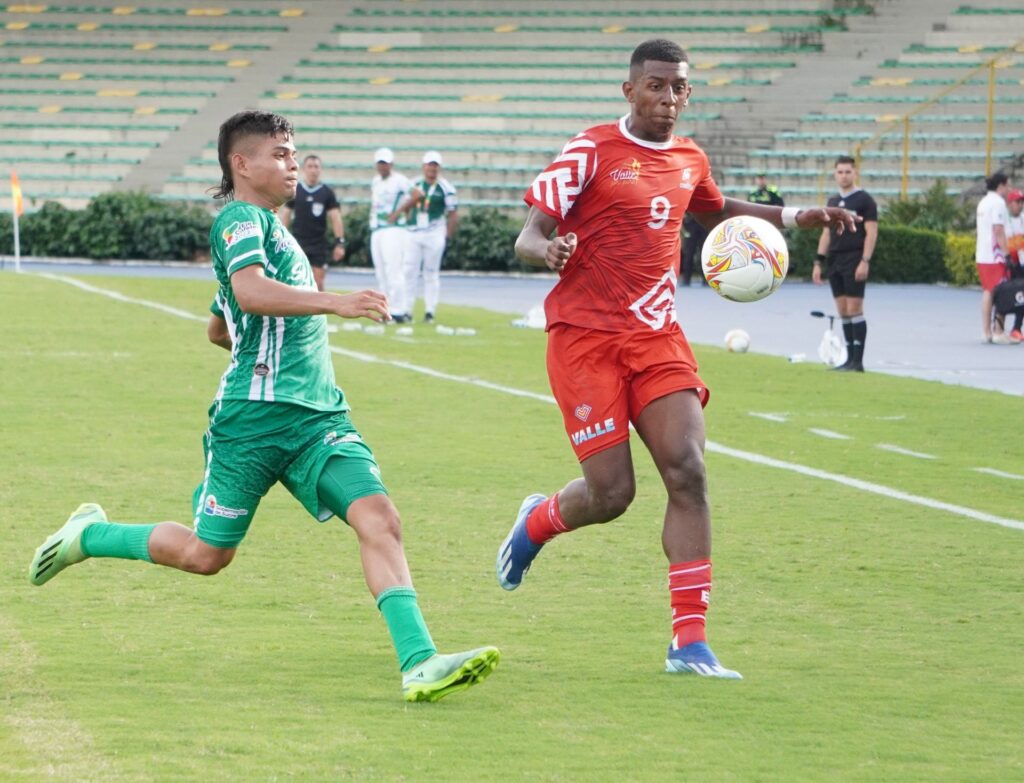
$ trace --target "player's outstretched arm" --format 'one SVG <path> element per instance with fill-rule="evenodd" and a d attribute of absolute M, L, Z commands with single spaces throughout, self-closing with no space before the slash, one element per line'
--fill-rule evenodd
<path fill-rule="evenodd" d="M 251 315 L 281 317 L 304 315 L 333 314 L 348 318 L 366 317 L 376 321 L 387 321 L 390 317 L 386 296 L 376 291 L 367 290 L 345 295 L 294 287 L 267 278 L 261 265 L 255 264 L 240 269 L 231 276 L 231 284 L 236 300 L 243 311 Z"/>
<path fill-rule="evenodd" d="M 530 207 L 527 219 L 515 245 L 516 254 L 523 260 L 532 265 L 539 266 L 545 265 L 555 271 L 560 271 L 575 251 L 577 243 L 575 234 L 551 237 L 557 227 L 557 221 L 553 218 L 535 207 Z"/>
<path fill-rule="evenodd" d="M 837 207 L 823 207 L 800 209 L 793 207 L 779 207 L 763 204 L 758 204 L 726 197 L 723 209 L 717 212 L 695 212 L 694 216 L 707 228 L 712 228 L 723 220 L 738 215 L 748 215 L 766 220 L 779 228 L 791 227 L 793 223 L 783 221 L 784 211 L 792 216 L 796 226 L 803 228 L 832 227 L 840 234 L 846 231 L 856 232 L 862 219 L 858 216 Z"/>

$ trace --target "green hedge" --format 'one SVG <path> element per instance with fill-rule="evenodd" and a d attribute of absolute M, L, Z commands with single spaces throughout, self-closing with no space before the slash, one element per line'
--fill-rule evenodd
<path fill-rule="evenodd" d="M 935 231 L 880 224 L 878 240 L 871 264 L 871 281 L 876 282 L 907 283 L 929 283 L 951 281 L 961 284 L 949 265 L 950 254 L 947 245 L 947 235 Z M 821 230 L 796 229 L 791 230 L 787 239 L 790 249 L 791 260 L 789 275 L 809 279 Z M 973 265 L 973 244 L 970 258 Z"/>
<path fill-rule="evenodd" d="M 84 210 L 70 210 L 55 202 L 46 202 L 37 212 L 25 214 L 19 222 L 22 255 L 68 257 L 84 257 L 96 259 L 193 260 L 209 253 L 209 231 L 213 219 L 209 212 L 198 206 L 161 200 L 142 192 L 111 192 L 95 197 Z M 0 224 L 0 253 L 13 254 L 13 232 L 9 215 Z"/>

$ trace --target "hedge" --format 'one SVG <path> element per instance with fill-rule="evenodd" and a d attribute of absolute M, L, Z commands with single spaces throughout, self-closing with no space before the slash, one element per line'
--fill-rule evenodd
<path fill-rule="evenodd" d="M 209 257 L 209 230 L 214 217 L 204 207 L 162 200 L 141 192 L 112 192 L 96 197 L 84 210 L 70 210 L 54 202 L 47 202 L 38 211 L 23 216 L 20 225 L 23 255 L 82 257 L 105 259 L 200 260 Z M 879 240 L 872 263 L 872 282 L 915 283 L 949 282 L 955 285 L 977 285 L 973 234 L 940 232 L 882 222 L 879 227 Z M 502 271 L 535 269 L 515 259 L 514 244 L 522 223 L 522 216 L 513 217 L 489 207 L 462 211 L 458 232 L 446 252 L 443 268 L 458 270 Z M 370 266 L 368 204 L 345 210 L 346 266 Z M 797 278 L 809 278 L 821 230 L 789 230 L 790 275 Z M 0 212 L 0 253 L 13 254 L 12 216 Z"/>
<path fill-rule="evenodd" d="M 871 264 L 871 278 L 872 282 L 919 283 L 951 282 L 956 285 L 970 285 L 978 282 L 974 266 L 974 236 L 964 234 L 945 234 L 935 231 L 880 223 L 878 240 Z M 787 239 L 791 257 L 789 274 L 795 277 L 809 278 L 821 230 L 792 229 Z"/>

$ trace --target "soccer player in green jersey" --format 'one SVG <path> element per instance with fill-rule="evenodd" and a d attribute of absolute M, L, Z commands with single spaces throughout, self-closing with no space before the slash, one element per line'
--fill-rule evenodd
<path fill-rule="evenodd" d="M 306 256 L 278 219 L 277 210 L 295 195 L 298 173 L 292 126 L 284 117 L 264 112 L 244 111 L 229 118 L 220 128 L 218 149 L 223 178 L 217 197 L 229 199 L 211 227 L 213 266 L 220 284 L 208 328 L 208 339 L 232 352 L 210 411 L 210 423 L 204 438 L 205 473 L 195 492 L 193 528 L 167 521 L 156 524 L 114 524 L 96 503 L 81 504 L 62 527 L 38 548 L 30 566 L 30 582 L 40 586 L 68 566 L 94 556 L 141 560 L 197 574 L 215 574 L 231 562 L 263 496 L 279 480 L 318 521 L 336 515 L 347 522 L 358 538 L 365 579 L 388 626 L 399 660 L 406 701 L 434 701 L 484 680 L 499 662 L 499 651 L 491 646 L 449 655 L 438 654 L 421 614 L 402 545 L 399 514 L 387 494 L 374 456 L 350 421 L 346 399 L 336 384 L 327 338 L 326 314 L 383 321 L 390 317 L 385 295 L 370 290 L 344 295 L 318 291 Z"/>

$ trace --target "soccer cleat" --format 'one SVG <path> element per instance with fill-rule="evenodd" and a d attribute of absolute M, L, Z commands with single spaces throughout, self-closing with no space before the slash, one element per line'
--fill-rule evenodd
<path fill-rule="evenodd" d="M 423 322 L 427 324 L 433 323 L 435 319 L 434 318 L 434 314 L 431 312 L 427 312 L 424 317 Z"/>
<path fill-rule="evenodd" d="M 93 524 L 107 524 L 106 514 L 98 504 L 90 503 L 82 503 L 59 530 L 47 538 L 45 542 L 37 549 L 30 566 L 29 577 L 31 583 L 38 586 L 43 584 L 68 566 L 85 560 L 88 556 L 82 551 L 80 543 L 82 534 L 86 528 Z"/>
<path fill-rule="evenodd" d="M 530 512 L 547 498 L 540 494 L 531 494 L 524 499 L 519 509 L 514 525 L 499 548 L 496 561 L 496 576 L 501 587 L 508 591 L 515 590 L 521 583 L 529 569 L 532 562 L 543 546 L 533 543 L 528 537 L 526 530 L 526 520 Z"/>
<path fill-rule="evenodd" d="M 1002 332 L 998 333 L 993 333 L 991 341 L 994 344 L 1003 345 L 1007 345 L 1015 343 L 1009 336 Z"/>
<path fill-rule="evenodd" d="M 461 653 L 447 654 L 436 654 L 404 673 L 402 682 L 403 698 L 408 702 L 435 702 L 448 695 L 462 691 L 486 679 L 495 669 L 500 659 L 500 651 L 494 647 L 483 647 Z"/>
<path fill-rule="evenodd" d="M 1010 332 L 1010 338 L 1013 342 L 1018 343 L 1024 341 L 1024 334 L 1019 330 L 1016 329 Z"/>
<path fill-rule="evenodd" d="M 698 641 L 677 649 L 673 641 L 669 646 L 666 661 L 666 671 L 670 673 L 692 673 L 705 677 L 742 680 L 742 675 L 738 672 L 726 669 L 721 665 L 706 642 Z"/>

